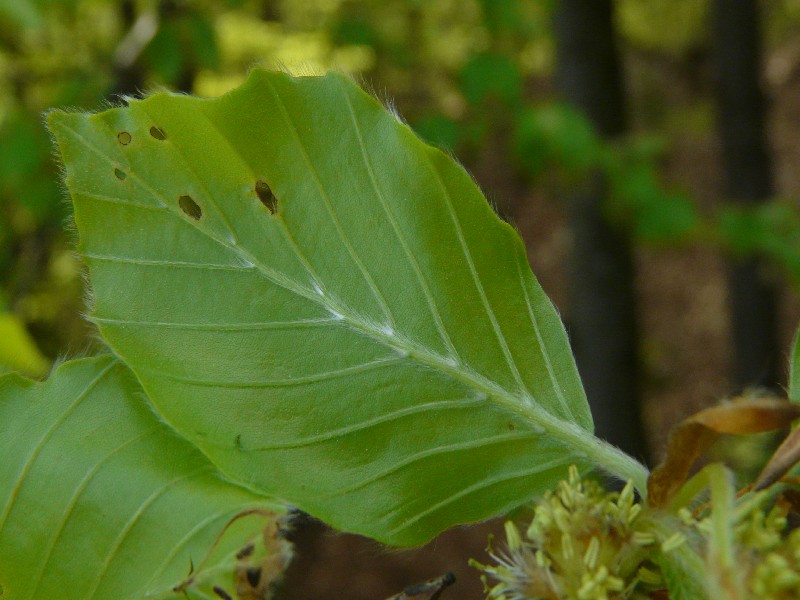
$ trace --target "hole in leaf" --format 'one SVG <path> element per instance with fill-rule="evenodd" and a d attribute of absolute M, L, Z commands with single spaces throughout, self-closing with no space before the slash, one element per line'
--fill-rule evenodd
<path fill-rule="evenodd" d="M 150 135 L 157 140 L 162 141 L 166 139 L 166 135 L 163 129 L 155 126 L 152 126 L 149 130 Z"/>
<path fill-rule="evenodd" d="M 125 172 L 118 168 L 114 168 L 114 174 L 117 179 L 121 181 L 126 179 L 127 175 Z"/>
<path fill-rule="evenodd" d="M 195 220 L 199 221 L 202 215 L 202 209 L 194 200 L 190 195 L 183 195 L 179 197 L 179 205 L 184 214 Z"/>
<path fill-rule="evenodd" d="M 132 137 L 130 133 L 126 131 L 121 131 L 117 136 L 119 143 L 124 146 L 128 145 L 132 141 Z"/>
<path fill-rule="evenodd" d="M 255 185 L 255 191 L 262 204 L 274 215 L 277 211 L 278 200 L 275 196 L 266 182 L 262 180 L 258 180 Z"/>

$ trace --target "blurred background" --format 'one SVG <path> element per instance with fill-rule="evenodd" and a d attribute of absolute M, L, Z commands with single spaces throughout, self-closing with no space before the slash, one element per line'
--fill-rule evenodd
<path fill-rule="evenodd" d="M 501 216 L 516 225 L 526 242 L 531 266 L 566 321 L 600 435 L 650 464 L 658 460 L 669 426 L 699 408 L 735 394 L 782 393 L 789 343 L 800 317 L 800 0 L 310 0 L 0 0 L 0 368 L 44 378 L 54 360 L 98 351 L 102 346 L 81 316 L 84 306 L 82 265 L 73 253 L 68 206 L 41 113 L 54 106 L 95 110 L 124 102 L 124 97 L 166 89 L 213 97 L 236 87 L 255 65 L 305 74 L 334 69 L 349 73 L 401 115 L 420 136 L 452 153 L 472 173 Z M 482 560 L 487 534 L 497 523 L 452 531 L 422 550 L 389 553 L 368 541 L 326 531 L 319 523 L 303 522 L 294 533 L 300 552 L 280 597 L 290 599 L 382 599 L 411 583 L 454 570 L 460 581 L 444 598 L 482 598 L 480 580 L 465 564 L 470 555 Z M 769 439 L 723 446 L 719 450 L 746 478 L 765 454 Z"/>

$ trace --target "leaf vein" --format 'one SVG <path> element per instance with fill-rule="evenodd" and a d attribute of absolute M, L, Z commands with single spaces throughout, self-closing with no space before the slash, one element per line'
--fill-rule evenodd
<path fill-rule="evenodd" d="M 572 418 L 575 422 L 579 422 L 572 407 L 570 407 L 565 398 L 559 381 L 556 376 L 554 368 L 548 352 L 532 305 L 532 301 L 523 277 L 522 268 L 519 261 L 517 261 L 517 267 L 520 283 L 525 299 L 529 317 L 538 343 L 538 347 L 556 395 L 562 407 Z"/>
<path fill-rule="evenodd" d="M 145 369 L 151 372 L 157 373 L 168 379 L 201 387 L 220 387 L 237 389 L 242 388 L 255 388 L 288 387 L 298 386 L 326 381 L 352 374 L 369 371 L 403 361 L 405 357 L 397 356 L 384 358 L 339 369 L 304 376 L 258 381 L 247 381 L 233 380 L 229 381 L 215 380 L 200 380 L 171 374 L 167 372 L 150 369 Z"/>
<path fill-rule="evenodd" d="M 291 321 L 267 322 L 215 323 L 188 323 L 153 321 L 139 321 L 123 319 L 103 318 L 95 316 L 88 319 L 99 324 L 126 326 L 147 327 L 201 331 L 251 331 L 277 329 L 309 328 L 341 323 L 341 319 L 334 318 L 320 319 L 303 319 Z"/>
<path fill-rule="evenodd" d="M 178 483 L 198 477 L 214 470 L 212 466 L 205 466 L 193 472 L 177 477 L 163 484 L 153 491 L 139 506 L 122 529 L 110 548 L 104 559 L 99 572 L 94 580 L 94 585 L 87 595 L 87 600 L 92 600 L 107 574 L 112 561 L 132 530 L 149 508 L 172 487 Z"/>
<path fill-rule="evenodd" d="M 186 261 L 172 261 L 166 260 L 144 259 L 88 253 L 80 255 L 88 259 L 110 262 L 146 266 L 157 266 L 181 268 L 189 268 L 215 270 L 244 271 L 255 268 L 242 265 L 233 265 L 206 263 L 198 263 Z"/>
<path fill-rule="evenodd" d="M 121 197 L 112 196 L 83 190 L 71 189 L 73 195 L 105 203 L 115 204 L 123 206 L 146 210 L 161 212 L 171 212 L 168 208 L 160 204 L 156 205 L 137 203 Z"/>
<path fill-rule="evenodd" d="M 541 463 L 535 467 L 528 468 L 509 473 L 505 473 L 481 480 L 477 483 L 452 494 L 446 498 L 418 513 L 391 530 L 389 534 L 393 535 L 411 526 L 427 516 L 473 493 L 500 483 L 534 475 L 541 472 L 564 465 L 568 462 L 563 456 L 546 463 Z"/>
<path fill-rule="evenodd" d="M 1 532 L 13 506 L 20 490 L 38 456 L 46 444 L 52 436 L 66 420 L 69 416 L 77 407 L 89 394 L 94 387 L 98 384 L 105 375 L 109 373 L 116 363 L 112 362 L 90 381 L 78 395 L 74 401 L 56 420 L 39 440 L 29 456 L 17 481 L 11 491 L 9 499 L 0 516 L 0 530 Z"/>
<path fill-rule="evenodd" d="M 310 276 L 313 282 L 318 282 L 322 281 L 303 251 L 300 249 L 299 245 L 287 226 L 282 212 L 278 211 L 275 215 L 281 231 L 284 236 L 291 247 L 292 251 Z M 248 170 L 251 177 L 254 181 L 261 179 L 253 168 L 244 158 L 231 141 L 225 132 L 219 127 L 217 123 L 208 116 L 205 111 L 200 110 L 199 113 L 210 126 L 216 134 L 228 147 L 234 156 L 238 158 L 240 163 Z"/>
<path fill-rule="evenodd" d="M 107 463 L 111 459 L 120 451 L 156 432 L 160 428 L 153 428 L 134 437 L 115 447 L 91 468 L 77 486 L 54 532 L 50 537 L 47 549 L 44 553 L 40 568 L 33 584 L 28 587 L 32 590 L 30 598 L 35 598 L 43 578 L 52 559 L 52 554 L 61 537 L 69 519 L 77 505 L 79 500 L 86 488 Z"/>
<path fill-rule="evenodd" d="M 305 447 L 365 430 L 375 426 L 388 423 L 406 417 L 428 412 L 456 410 L 473 407 L 485 403 L 485 399 L 479 398 L 464 398 L 455 400 L 441 400 L 412 406 L 381 415 L 326 432 L 304 438 L 288 443 L 279 443 L 249 448 L 248 451 L 265 451 Z"/>
<path fill-rule="evenodd" d="M 198 181 L 209 203 L 214 206 L 223 221 L 231 236 L 229 242 L 236 246 L 240 243 L 237 232 L 235 228 L 225 212 L 223 211 L 221 206 L 216 200 L 203 179 L 199 175 L 192 165 L 182 150 L 181 144 L 170 144 L 170 147 L 174 149 L 175 153 L 181 160 L 186 168 L 192 175 L 195 181 Z M 153 118 L 146 112 L 143 102 L 136 105 L 149 118 Z"/>
<path fill-rule="evenodd" d="M 453 359 L 460 362 L 460 357 L 446 329 L 441 315 L 430 288 L 423 274 L 419 263 L 410 250 L 410 246 L 397 221 L 389 208 L 387 201 L 378 183 L 363 137 L 349 94 L 343 89 L 343 95 L 347 104 L 360 149 L 361 154 L 373 188 L 385 215 L 402 247 L 407 260 L 413 270 L 425 297 L 439 334 Z"/>
<path fill-rule="evenodd" d="M 338 496 L 354 492 L 407 467 L 419 461 L 432 456 L 482 448 L 496 444 L 502 444 L 534 439 L 542 435 L 538 433 L 529 431 L 523 431 L 512 433 L 502 434 L 479 439 L 433 447 L 409 456 L 404 459 L 393 464 L 388 468 L 373 474 L 350 486 L 336 491 L 330 496 Z"/>
<path fill-rule="evenodd" d="M 296 127 L 282 99 L 275 89 L 271 81 L 267 80 L 267 84 L 277 102 L 281 115 L 292 133 L 296 143 L 302 154 L 328 213 L 335 227 L 343 245 L 362 274 L 364 279 L 389 322 L 390 327 L 394 330 L 396 326 L 390 309 L 386 301 L 369 272 L 351 244 L 334 208 L 330 198 L 320 179 L 319 175 L 306 150 L 300 138 Z"/>
<path fill-rule="evenodd" d="M 449 191 L 445 185 L 440 173 L 433 162 L 430 151 L 426 151 L 425 155 L 442 192 L 448 212 L 451 216 L 462 251 L 483 305 L 510 370 L 522 393 L 528 396 L 532 395 L 523 382 L 515 361 L 486 294 L 468 245 L 464 236 L 463 229 L 453 206 L 452 199 Z"/>
<path fill-rule="evenodd" d="M 229 519 L 229 515 L 235 514 L 238 511 L 226 508 L 209 516 L 201 521 L 189 530 L 174 546 L 163 560 L 158 568 L 144 587 L 148 588 L 165 572 L 172 562 L 183 549 L 188 546 L 192 539 L 210 525 L 224 517 Z M 145 596 L 151 596 L 154 592 L 149 590 Z"/>

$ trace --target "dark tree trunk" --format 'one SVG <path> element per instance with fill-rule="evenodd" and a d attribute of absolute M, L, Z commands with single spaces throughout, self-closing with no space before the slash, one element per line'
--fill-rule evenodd
<path fill-rule="evenodd" d="M 758 7 L 756 0 L 714 0 L 716 90 L 719 134 L 722 142 L 726 197 L 731 201 L 743 205 L 755 205 L 769 198 L 773 193 L 770 158 L 765 139 L 765 102 L 760 86 L 760 44 Z M 777 339 L 776 293 L 774 284 L 767 275 L 760 260 L 753 258 L 734 263 L 729 270 L 729 298 L 734 349 L 732 380 L 738 386 L 758 385 L 776 387 L 779 381 L 779 345 Z"/>
<path fill-rule="evenodd" d="M 637 315 L 632 251 L 625 233 L 614 227 L 604 216 L 605 184 L 599 173 L 570 199 L 570 218 L 574 243 L 571 259 L 569 302 L 569 327 L 577 363 L 592 407 L 597 434 L 634 456 L 644 458 L 648 454 L 641 421 Z M 626 121 L 621 69 L 614 31 L 611 0 L 561 0 L 556 15 L 557 62 L 556 83 L 562 98 L 586 112 L 598 133 L 606 138 L 612 138 L 626 131 Z"/>

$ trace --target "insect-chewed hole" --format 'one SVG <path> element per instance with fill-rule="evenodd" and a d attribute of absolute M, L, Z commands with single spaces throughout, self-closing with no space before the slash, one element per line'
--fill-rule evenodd
<path fill-rule="evenodd" d="M 126 131 L 120 131 L 117 136 L 118 141 L 121 145 L 126 146 L 131 142 L 132 138 L 131 134 Z"/>
<path fill-rule="evenodd" d="M 262 180 L 258 180 L 255 185 L 255 191 L 259 199 L 270 212 L 271 214 L 275 214 L 277 211 L 278 200 L 267 183 Z"/>
<path fill-rule="evenodd" d="M 114 168 L 114 174 L 117 179 L 121 181 L 126 179 L 127 175 L 124 171 L 118 168 Z"/>
<path fill-rule="evenodd" d="M 155 126 L 151 126 L 149 130 L 150 135 L 157 140 L 162 141 L 166 139 L 166 135 L 163 129 Z"/>
<path fill-rule="evenodd" d="M 184 213 L 191 218 L 197 221 L 199 221 L 202 216 L 202 209 L 194 200 L 190 195 L 183 195 L 179 197 L 179 206 Z"/>

